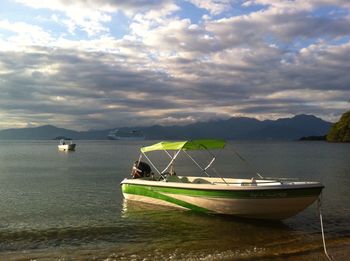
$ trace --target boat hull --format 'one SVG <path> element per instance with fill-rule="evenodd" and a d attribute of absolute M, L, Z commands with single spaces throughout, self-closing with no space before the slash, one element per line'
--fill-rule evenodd
<path fill-rule="evenodd" d="M 60 144 L 59 146 L 58 144 L 58 149 L 61 151 L 71 151 L 75 150 L 76 144 Z"/>
<path fill-rule="evenodd" d="M 322 190 L 323 186 L 315 184 L 303 186 L 257 187 L 259 186 L 243 187 L 233 186 L 229 188 L 227 186 L 207 185 L 185 186 L 171 182 L 159 185 L 152 181 L 148 186 L 146 182 L 134 182 L 131 180 L 126 180 L 121 183 L 123 195 L 128 200 L 134 200 L 149 203 L 175 207 L 183 209 L 208 213 L 225 214 L 242 217 L 264 219 L 285 219 L 293 216 L 300 212 L 313 203 L 318 197 Z"/>

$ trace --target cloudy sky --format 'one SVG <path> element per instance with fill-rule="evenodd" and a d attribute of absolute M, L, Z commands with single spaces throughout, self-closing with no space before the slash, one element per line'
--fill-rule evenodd
<path fill-rule="evenodd" d="M 313 114 L 327 120 L 336 121 L 342 113 L 350 108 L 350 0 L 344 0 L 110 0 L 2 0 L 0 11 L 0 129 L 34 126 L 49 124 L 77 130 L 104 129 L 124 126 L 181 124 L 240 116 L 253 117 L 260 119 L 273 119 L 301 114 Z"/>

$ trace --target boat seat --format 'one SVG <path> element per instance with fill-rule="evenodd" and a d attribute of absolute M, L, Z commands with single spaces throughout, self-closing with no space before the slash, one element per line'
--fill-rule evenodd
<path fill-rule="evenodd" d="M 166 179 L 167 182 L 173 182 L 186 183 L 190 183 L 190 182 L 187 177 L 181 177 L 181 178 L 177 176 L 168 176 Z"/>
<path fill-rule="evenodd" d="M 190 182 L 187 177 L 184 177 L 180 178 L 182 183 L 190 183 Z"/>
<path fill-rule="evenodd" d="M 211 184 L 211 182 L 209 182 L 209 181 L 202 178 L 197 178 L 193 180 L 193 183 L 198 184 Z"/>
<path fill-rule="evenodd" d="M 174 175 L 169 175 L 171 176 L 167 176 L 166 179 L 167 182 L 182 182 L 182 181 L 178 176 Z"/>

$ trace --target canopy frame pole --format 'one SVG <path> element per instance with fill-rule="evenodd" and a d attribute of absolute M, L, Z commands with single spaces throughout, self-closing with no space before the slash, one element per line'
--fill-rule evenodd
<path fill-rule="evenodd" d="M 205 169 L 208 169 L 214 162 L 216 158 L 216 155 L 210 151 L 206 148 L 205 148 L 207 152 L 213 156 L 213 158 L 210 163 L 209 163 Z M 219 173 L 215 168 L 212 168 L 212 169 L 218 177 L 222 179 L 223 180 L 225 184 L 229 186 L 229 185 L 226 181 Z M 221 152 L 220 150 L 219 153 Z"/>
<path fill-rule="evenodd" d="M 208 165 L 203 169 L 206 170 L 211 167 L 211 166 L 216 159 L 216 158 L 214 155 L 211 161 L 210 161 Z"/>
<path fill-rule="evenodd" d="M 197 162 L 195 160 L 189 153 L 184 150 L 183 151 L 196 165 L 198 167 L 209 177 L 212 177 L 207 173 L 205 168 L 201 168 L 203 167 Z"/>
<path fill-rule="evenodd" d="M 260 171 L 250 164 L 243 156 L 239 154 L 237 150 L 235 150 L 234 146 L 229 144 L 228 145 L 230 146 L 228 146 L 231 151 L 243 162 L 261 179 L 265 179 L 265 177 L 264 176 L 260 174 Z"/>
<path fill-rule="evenodd" d="M 172 157 L 170 153 L 166 150 L 164 148 L 164 152 L 172 159 Z"/>
<path fill-rule="evenodd" d="M 162 174 L 164 174 L 167 170 L 173 163 L 179 154 L 182 149 L 179 149 L 174 155 L 169 163 L 166 167 L 161 173 Z"/>
<path fill-rule="evenodd" d="M 142 158 L 142 153 L 140 153 L 139 158 L 137 162 L 137 163 L 136 167 L 135 164 L 132 169 L 131 175 L 132 175 L 134 170 L 137 169 L 135 170 L 140 170 L 138 168 Z"/>
<path fill-rule="evenodd" d="M 147 156 L 146 154 L 142 152 L 143 155 L 148 161 L 157 172 L 159 174 L 164 178 L 162 174 L 153 163 Z"/>
<path fill-rule="evenodd" d="M 219 173 L 215 168 L 212 168 L 212 169 L 218 177 L 222 179 L 223 180 L 225 184 L 229 186 L 229 182 L 228 184 L 226 181 Z"/>
<path fill-rule="evenodd" d="M 141 161 L 142 157 L 142 153 L 140 153 L 137 166 L 138 167 Z"/>
<path fill-rule="evenodd" d="M 137 162 L 136 168 L 138 168 L 140 164 L 142 157 L 142 153 L 140 153 L 139 158 Z"/>

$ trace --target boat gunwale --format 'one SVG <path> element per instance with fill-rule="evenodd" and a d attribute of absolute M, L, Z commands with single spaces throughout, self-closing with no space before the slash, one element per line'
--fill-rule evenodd
<path fill-rule="evenodd" d="M 129 179 L 125 178 L 120 184 L 121 185 L 125 184 L 132 185 L 137 185 L 151 187 L 160 187 L 165 188 L 184 189 L 199 190 L 222 191 L 247 191 L 251 190 L 258 191 L 284 190 L 314 189 L 318 188 L 322 190 L 325 187 L 319 182 L 309 182 L 306 184 L 286 184 L 266 186 L 248 185 L 241 186 L 237 185 L 232 186 L 225 184 L 211 184 L 189 183 L 174 182 L 168 181 L 169 182 L 147 180 L 133 179 Z M 149 182 L 148 184 L 144 182 Z"/>

